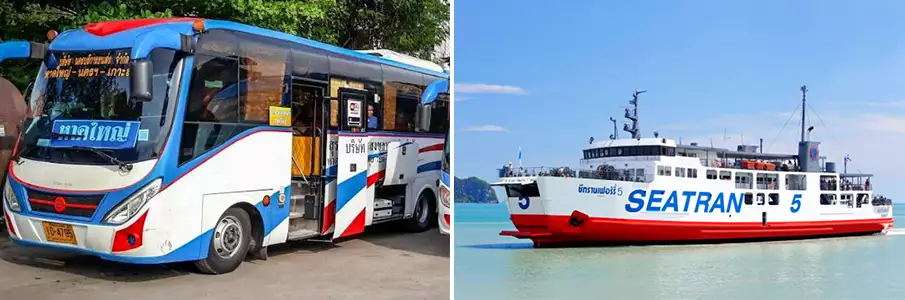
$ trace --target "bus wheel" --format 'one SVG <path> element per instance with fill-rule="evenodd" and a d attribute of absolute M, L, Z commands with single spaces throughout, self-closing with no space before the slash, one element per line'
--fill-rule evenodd
<path fill-rule="evenodd" d="M 210 274 L 220 274 L 232 272 L 240 265 L 245 258 L 248 251 L 251 238 L 251 222 L 247 212 L 240 208 L 236 207 L 232 207 L 226 211 L 216 224 L 212 232 L 208 255 L 206 259 L 197 261 L 195 264 L 199 271 Z"/>
<path fill-rule="evenodd" d="M 407 221 L 408 230 L 414 232 L 425 232 L 429 227 L 433 209 L 433 202 L 427 193 L 422 193 L 419 197 L 416 203 L 412 218 Z"/>

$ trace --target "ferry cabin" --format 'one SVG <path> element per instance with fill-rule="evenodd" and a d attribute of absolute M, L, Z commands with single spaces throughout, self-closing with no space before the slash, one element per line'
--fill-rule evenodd
<path fill-rule="evenodd" d="M 231 22 L 190 18 L 108 21 L 52 35 L 50 43 L 0 42 L 0 58 L 28 58 L 44 60 L 30 97 L 32 115 L 28 116 L 3 190 L 4 212 L 11 238 L 18 244 L 86 253 L 116 261 L 147 264 L 194 261 L 203 272 L 222 273 L 233 271 L 249 252 L 266 258 L 266 246 L 309 237 L 328 240 L 360 234 L 367 225 L 405 219 L 410 230 L 425 230 L 436 218 L 443 145 L 449 124 L 448 101 L 422 102 L 431 86 L 447 84 L 450 74 L 317 42 L 279 32 Z M 100 129 L 61 133 L 60 125 L 108 127 L 129 135 L 123 142 L 97 139 Z"/>
<path fill-rule="evenodd" d="M 663 138 L 643 138 L 599 141 L 584 150 L 578 177 L 649 183 L 651 189 L 661 189 L 670 190 L 695 188 L 701 191 L 715 192 L 742 193 L 742 205 L 766 208 L 780 206 L 786 210 L 797 210 L 812 203 L 792 203 L 798 201 L 812 201 L 822 207 L 821 211 L 839 211 L 843 208 L 859 208 L 871 206 L 872 193 L 870 183 L 871 174 L 836 174 L 833 163 L 825 163 L 821 172 L 801 172 L 797 155 L 756 153 L 757 146 L 742 145 L 735 151 L 726 149 L 688 145 L 677 145 L 674 141 Z M 667 210 L 652 205 L 644 207 L 644 211 Z"/>

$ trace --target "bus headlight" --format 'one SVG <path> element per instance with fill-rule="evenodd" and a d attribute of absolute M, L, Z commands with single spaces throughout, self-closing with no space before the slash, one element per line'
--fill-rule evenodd
<path fill-rule="evenodd" d="M 113 208 L 104 218 L 104 223 L 115 225 L 123 224 L 137 214 L 145 204 L 159 192 L 162 180 L 159 177 L 137 191 L 127 199 Z"/>
<path fill-rule="evenodd" d="M 449 199 L 449 191 L 447 187 L 445 186 L 441 186 L 440 189 L 440 201 L 443 206 L 447 208 L 451 207 L 450 206 Z"/>
<path fill-rule="evenodd" d="M 12 211 L 17 212 L 21 212 L 20 204 L 9 182 L 6 182 L 3 191 L 3 197 L 5 202 Z"/>

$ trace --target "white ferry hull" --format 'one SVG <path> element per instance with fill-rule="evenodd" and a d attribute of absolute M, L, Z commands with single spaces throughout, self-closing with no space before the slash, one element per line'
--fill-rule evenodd
<path fill-rule="evenodd" d="M 788 190 L 737 190 L 731 181 L 715 183 L 695 181 L 679 184 L 673 181 L 648 183 L 544 176 L 538 177 L 503 178 L 501 182 L 493 185 L 515 187 L 537 185 L 537 195 L 527 196 L 512 195 L 507 202 L 512 221 L 518 231 L 502 231 L 501 235 L 531 239 L 537 247 L 562 245 L 607 243 L 632 244 L 707 242 L 809 238 L 879 233 L 890 229 L 893 223 L 891 206 L 859 203 L 825 205 L 820 203 L 820 193 Z M 743 193 L 779 194 L 779 201 L 759 205 L 756 199 L 749 204 L 743 201 Z M 869 200 L 869 191 L 832 191 L 838 194 L 868 194 Z"/>

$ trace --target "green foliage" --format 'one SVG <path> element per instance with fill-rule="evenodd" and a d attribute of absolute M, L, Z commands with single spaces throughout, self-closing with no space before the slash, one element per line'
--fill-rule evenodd
<path fill-rule="evenodd" d="M 487 182 L 476 177 L 471 177 L 463 179 L 456 177 L 454 183 L 454 203 L 498 203 L 498 199 L 495 192 Z"/>
<path fill-rule="evenodd" d="M 352 49 L 384 48 L 439 62 L 444 57 L 435 57 L 434 50 L 448 38 L 449 4 L 444 0 L 204 0 L 91 0 L 69 1 L 45 0 L 8 0 L 0 2 L 0 40 L 26 40 L 38 42 L 46 41 L 46 32 L 52 29 L 60 31 L 81 27 L 88 23 L 110 20 L 152 18 L 180 16 L 199 17 L 211 19 L 228 20 L 280 31 Z M 0 64 L 0 76 L 7 78 L 21 89 L 25 88 L 35 75 L 41 63 L 33 62 L 11 61 Z"/>

